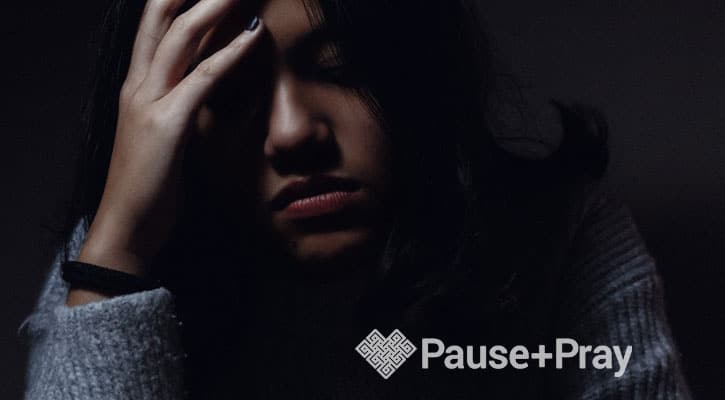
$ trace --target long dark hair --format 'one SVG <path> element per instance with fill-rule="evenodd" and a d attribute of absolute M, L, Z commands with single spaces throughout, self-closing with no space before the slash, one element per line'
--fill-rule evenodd
<path fill-rule="evenodd" d="M 455 296 L 454 305 L 470 304 L 478 308 L 499 306 L 506 290 L 513 288 L 514 280 L 532 282 L 540 278 L 525 266 L 526 262 L 515 258 L 529 246 L 545 249 L 556 243 L 543 243 L 539 234 L 553 228 L 555 220 L 563 215 L 555 209 L 566 204 L 567 188 L 578 181 L 601 177 L 607 164 L 605 120 L 592 108 L 551 103 L 561 114 L 564 136 L 560 143 L 537 142 L 536 132 L 508 132 L 501 109 L 512 108 L 525 113 L 514 79 L 497 69 L 481 17 L 480 0 L 433 1 L 429 2 L 372 0 L 361 2 L 322 0 L 309 2 L 308 9 L 342 43 L 341 51 L 354 87 L 370 99 L 371 106 L 390 135 L 394 149 L 394 222 L 381 267 L 378 284 L 371 294 L 367 316 L 383 327 L 387 321 L 418 323 L 424 316 L 433 324 L 432 307 L 441 307 L 440 315 L 449 313 L 442 304 Z M 530 146 L 552 146 L 549 156 L 534 162 L 504 149 L 510 141 L 528 141 Z"/>
<path fill-rule="evenodd" d="M 551 103 L 560 114 L 564 133 L 560 143 L 537 142 L 536 135 L 519 132 L 513 137 L 505 128 L 501 110 L 525 107 L 518 100 L 518 88 L 508 76 L 496 70 L 476 0 L 400 1 L 370 0 L 363 1 L 321 0 L 305 2 L 311 18 L 331 31 L 338 40 L 347 71 L 345 84 L 368 100 L 369 106 L 391 137 L 394 150 L 394 219 L 375 284 L 359 308 L 362 319 L 381 328 L 432 325 L 463 304 L 478 312 L 457 314 L 481 316 L 486 309 L 493 313 L 521 304 L 543 282 L 553 280 L 554 270 L 540 266 L 545 259 L 553 265 L 566 233 L 561 221 L 565 219 L 569 193 L 579 182 L 601 178 L 607 165 L 606 126 L 599 113 L 587 107 Z M 104 21 L 92 93 L 84 112 L 85 144 L 80 160 L 78 189 L 68 223 L 69 229 L 79 220 L 92 221 L 102 194 L 111 153 L 117 115 L 117 97 L 129 63 L 132 44 L 144 2 L 114 0 Z M 507 150 L 513 142 L 528 142 L 536 146 L 550 146 L 550 155 L 540 159 L 529 159 Z M 209 312 L 209 307 L 197 307 L 202 312 Z"/>

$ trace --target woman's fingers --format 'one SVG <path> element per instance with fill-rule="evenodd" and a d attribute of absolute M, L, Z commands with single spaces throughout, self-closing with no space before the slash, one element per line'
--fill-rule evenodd
<path fill-rule="evenodd" d="M 133 49 L 131 61 L 127 77 L 126 82 L 130 89 L 135 91 L 143 80 L 145 79 L 157 48 L 160 42 L 168 30 L 178 10 L 184 2 L 184 0 L 148 0 L 141 18 Z"/>
<path fill-rule="evenodd" d="M 177 110 L 184 115 L 191 115 L 199 109 L 216 83 L 233 69 L 250 50 L 261 35 L 264 28 L 262 21 L 257 19 L 255 24 L 234 39 L 225 47 L 221 49 L 203 61 L 168 94 L 162 101 L 171 103 L 167 105 Z"/>
<path fill-rule="evenodd" d="M 149 72 L 145 79 L 143 86 L 143 96 L 149 100 L 155 100 L 162 97 L 181 80 L 192 61 L 203 35 L 221 21 L 226 14 L 237 4 L 239 0 L 201 0 L 192 8 L 175 19 L 164 37 L 159 44 L 152 61 Z"/>

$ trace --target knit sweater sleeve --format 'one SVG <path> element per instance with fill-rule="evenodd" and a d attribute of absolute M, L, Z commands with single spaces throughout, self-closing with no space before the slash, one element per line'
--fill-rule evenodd
<path fill-rule="evenodd" d="M 174 300 L 172 294 L 164 288 L 127 295 L 75 307 L 64 306 L 68 285 L 61 279 L 59 266 L 62 258 L 60 254 L 53 263 L 34 311 L 21 326 L 21 330 L 30 340 L 30 351 L 25 398 L 29 400 L 42 399 L 77 399 L 81 400 L 102 399 L 183 399 L 182 369 L 184 354 L 181 346 L 179 324 L 174 313 Z M 71 259 L 76 256 L 85 232 L 79 227 L 73 235 L 68 248 Z"/>
<path fill-rule="evenodd" d="M 556 334 L 556 338 L 572 338 L 582 345 L 632 347 L 631 358 L 623 375 L 617 379 L 611 369 L 596 370 L 589 365 L 586 369 L 572 368 L 558 372 L 557 398 L 586 399 L 616 398 L 621 399 L 689 399 L 691 395 L 683 376 L 678 354 L 666 316 L 663 292 L 663 283 L 657 271 L 653 257 L 649 254 L 627 207 L 610 197 L 600 185 L 589 191 L 573 242 L 572 255 L 567 269 L 563 271 L 560 289 L 560 308 Z"/>

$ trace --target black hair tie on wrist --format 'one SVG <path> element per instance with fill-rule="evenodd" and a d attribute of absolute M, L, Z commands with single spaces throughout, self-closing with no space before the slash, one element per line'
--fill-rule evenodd
<path fill-rule="evenodd" d="M 135 275 L 111 269 L 76 261 L 67 261 L 62 264 L 61 268 L 62 278 L 71 285 L 81 288 L 90 289 L 122 295 L 155 289 L 161 287 L 160 282 Z"/>

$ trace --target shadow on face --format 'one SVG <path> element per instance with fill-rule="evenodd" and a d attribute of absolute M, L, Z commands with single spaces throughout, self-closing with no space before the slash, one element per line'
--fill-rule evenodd
<path fill-rule="evenodd" d="M 235 210 L 240 222 L 266 235 L 275 248 L 301 263 L 325 263 L 362 252 L 370 253 L 370 244 L 384 232 L 383 218 L 390 177 L 390 144 L 380 125 L 359 93 L 339 82 L 347 69 L 334 38 L 319 25 L 311 22 L 309 11 L 300 0 L 269 0 L 260 9 L 259 14 L 264 22 L 265 37 L 213 93 L 199 116 L 199 143 L 204 149 L 209 181 L 213 182 L 214 192 L 208 195 L 221 197 L 220 204 Z M 252 12 L 239 7 L 205 39 L 203 54 L 208 54 L 222 47 L 242 30 Z"/>

